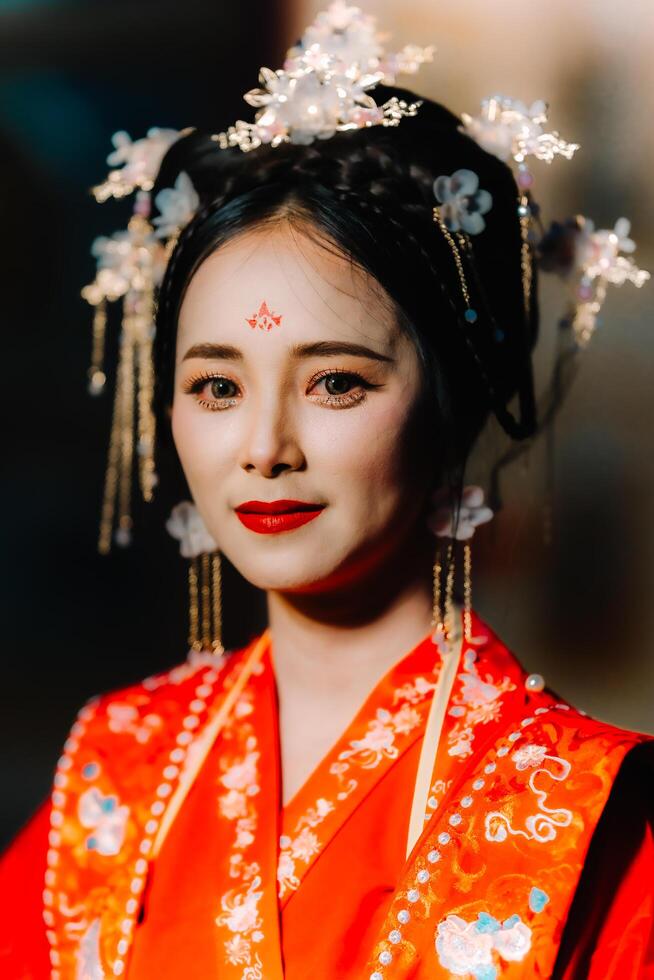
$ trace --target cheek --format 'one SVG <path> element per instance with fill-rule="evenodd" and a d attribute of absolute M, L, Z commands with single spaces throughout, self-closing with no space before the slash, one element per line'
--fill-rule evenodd
<path fill-rule="evenodd" d="M 174 442 L 183 469 L 191 487 L 204 476 L 215 475 L 217 471 L 222 469 L 229 464 L 232 440 L 229 436 L 230 426 L 217 426 L 216 412 L 198 411 L 196 406 L 187 403 L 181 399 L 177 399 L 173 402 L 171 425 Z M 220 427 L 220 437 L 217 436 Z"/>
<path fill-rule="evenodd" d="M 313 449 L 309 459 L 321 459 L 321 469 L 335 478 L 343 492 L 357 488 L 359 498 L 367 508 L 372 507 L 375 511 L 388 508 L 389 499 L 404 495 L 410 487 L 414 491 L 418 472 L 416 465 L 417 456 L 425 455 L 426 447 L 420 446 L 420 452 L 416 452 L 416 431 L 415 418 L 411 408 L 398 397 L 385 404 L 363 406 L 359 409 L 334 411 L 318 426 L 314 423 L 306 432 Z"/>

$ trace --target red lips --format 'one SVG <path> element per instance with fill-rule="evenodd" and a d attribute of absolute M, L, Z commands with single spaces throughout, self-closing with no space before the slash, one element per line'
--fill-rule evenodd
<path fill-rule="evenodd" d="M 235 509 L 238 518 L 245 527 L 258 533 L 266 534 L 292 530 L 305 524 L 317 517 L 324 509 L 324 505 L 288 499 L 281 499 L 273 502 L 255 501 L 248 501 L 238 505 Z"/>

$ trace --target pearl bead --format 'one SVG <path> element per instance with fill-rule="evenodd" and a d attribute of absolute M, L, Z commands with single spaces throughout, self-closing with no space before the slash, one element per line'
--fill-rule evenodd
<path fill-rule="evenodd" d="M 537 673 L 533 673 L 528 675 L 524 682 L 525 689 L 528 691 L 537 693 L 542 691 L 545 686 L 545 681 L 542 675 Z"/>
<path fill-rule="evenodd" d="M 457 826 L 461 823 L 462 819 L 461 815 L 459 813 L 455 813 L 450 816 L 448 821 L 451 826 Z"/>
<path fill-rule="evenodd" d="M 400 942 L 402 937 L 400 930 L 395 929 L 390 932 L 388 937 L 390 942 L 396 944 Z"/>
<path fill-rule="evenodd" d="M 383 980 L 383 978 L 382 974 L 378 971 L 374 971 L 370 976 L 369 980 Z"/>
<path fill-rule="evenodd" d="M 472 308 L 468 308 L 464 314 L 465 320 L 469 323 L 474 323 L 478 320 L 478 315 L 476 311 Z"/>
<path fill-rule="evenodd" d="M 498 749 L 497 754 L 500 758 L 504 756 L 509 752 L 509 748 L 507 746 L 503 746 Z"/>
<path fill-rule="evenodd" d="M 435 863 L 439 861 L 441 856 L 439 850 L 431 850 L 427 856 L 427 860 L 431 863 Z"/>
<path fill-rule="evenodd" d="M 383 950 L 379 956 L 379 960 L 382 965 L 389 965 L 392 961 L 392 955 L 389 951 Z"/>
<path fill-rule="evenodd" d="M 496 763 L 490 762 L 492 763 L 488 763 L 485 767 L 484 770 L 486 774 L 490 774 L 495 771 L 496 767 Z"/>
<path fill-rule="evenodd" d="M 451 838 L 448 832 L 443 832 L 438 836 L 438 841 L 443 845 L 447 845 Z"/>
<path fill-rule="evenodd" d="M 473 798 L 470 796 L 466 796 L 461 799 L 461 806 L 465 808 L 467 808 L 471 806 L 473 802 Z"/>
<path fill-rule="evenodd" d="M 407 894 L 407 898 L 409 902 L 414 903 L 418 901 L 419 897 L 419 893 L 417 889 L 410 889 Z"/>
<path fill-rule="evenodd" d="M 475 791 L 482 789 L 485 784 L 485 782 L 483 778 L 478 778 L 473 782 L 472 786 Z"/>
<path fill-rule="evenodd" d="M 410 920 L 410 912 L 405 909 L 399 911 L 397 916 L 398 920 L 401 924 L 407 924 Z"/>
<path fill-rule="evenodd" d="M 527 189 L 531 187 L 534 179 L 532 174 L 526 167 L 526 166 L 522 164 L 518 174 L 517 182 L 519 187 L 523 189 Z"/>

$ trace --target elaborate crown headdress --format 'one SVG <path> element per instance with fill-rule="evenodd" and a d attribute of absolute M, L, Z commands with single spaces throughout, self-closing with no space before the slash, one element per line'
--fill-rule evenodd
<path fill-rule="evenodd" d="M 200 202 L 189 175 L 181 171 L 173 187 L 160 191 L 151 202 L 151 194 L 162 159 L 171 145 L 188 132 L 154 128 L 133 143 L 125 132 L 114 134 L 109 177 L 92 191 L 99 202 L 136 192 L 135 205 L 127 229 L 93 242 L 92 252 L 99 262 L 96 279 L 81 292 L 94 308 L 92 361 L 89 373 L 89 391 L 99 395 L 106 382 L 103 366 L 107 303 L 122 300 L 122 323 L 113 416 L 98 548 L 108 552 L 114 527 L 116 543 L 128 545 L 131 535 L 131 495 L 136 445 L 142 495 L 149 501 L 155 485 L 152 346 L 155 296 L 181 229 L 193 218 Z M 399 125 L 403 118 L 416 115 L 423 101 L 407 102 L 394 96 L 379 106 L 369 91 L 380 83 L 393 84 L 398 74 L 414 74 L 423 63 L 432 60 L 434 48 L 409 45 L 394 53 L 386 52 L 374 18 L 341 0 L 336 0 L 311 23 L 299 43 L 288 51 L 281 70 L 260 69 L 260 88 L 245 93 L 244 100 L 257 109 L 253 123 L 240 120 L 212 137 L 221 149 L 236 147 L 247 153 L 262 145 L 305 144 L 356 128 Z M 534 262 L 567 278 L 569 285 L 569 308 L 561 324 L 571 329 L 577 347 L 585 345 L 593 333 L 608 284 L 631 282 L 640 287 L 650 276 L 624 254 L 634 251 L 627 220 L 621 217 L 613 230 L 595 230 L 591 220 L 578 216 L 544 231 L 531 191 L 534 178 L 526 162 L 529 157 L 549 163 L 558 155 L 570 159 L 579 147 L 546 130 L 547 106 L 541 101 L 528 105 L 496 94 L 482 102 L 478 116 L 463 114 L 461 130 L 488 152 L 517 166 L 518 212 L 522 234 L 522 268 L 525 310 L 528 316 Z M 473 171 L 461 169 L 435 179 L 433 218 L 452 251 L 465 308 L 464 320 L 473 326 L 480 314 L 473 306 L 465 269 L 472 259 L 471 236 L 482 234 L 493 199 Z M 495 341 L 503 341 L 503 330 L 495 328 Z M 160 214 L 150 219 L 153 202 Z"/>

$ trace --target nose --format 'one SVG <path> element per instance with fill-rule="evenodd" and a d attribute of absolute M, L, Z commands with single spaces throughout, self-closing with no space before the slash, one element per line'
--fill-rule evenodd
<path fill-rule="evenodd" d="M 253 399 L 249 407 L 250 413 L 249 423 L 240 454 L 240 466 L 247 472 L 256 472 L 267 478 L 273 478 L 287 471 L 299 470 L 305 466 L 305 458 L 300 446 L 292 419 L 291 406 L 284 401 L 283 392 L 277 394 L 269 393 L 265 398 Z"/>

